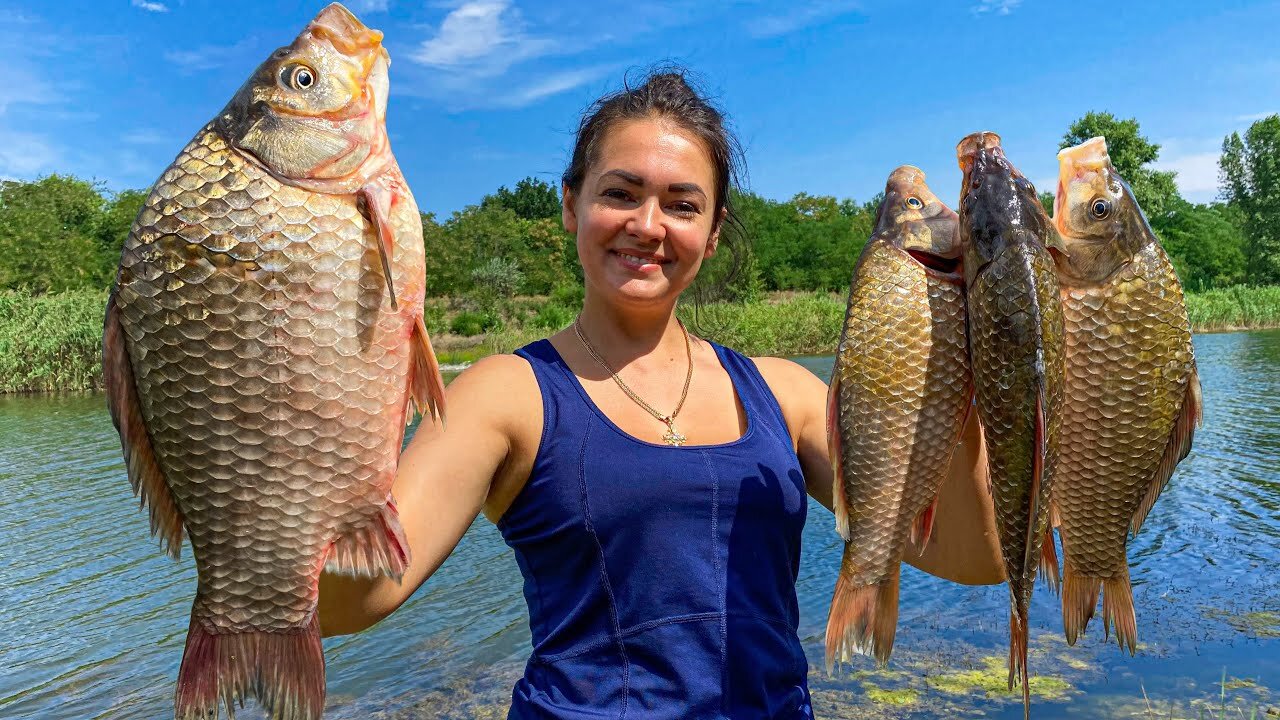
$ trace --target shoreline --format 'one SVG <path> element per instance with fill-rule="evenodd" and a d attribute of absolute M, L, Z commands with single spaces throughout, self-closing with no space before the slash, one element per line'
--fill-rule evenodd
<path fill-rule="evenodd" d="M 105 304 L 106 291 L 81 291 L 36 297 L 0 292 L 0 395 L 60 394 L 101 390 L 102 309 Z M 788 292 L 773 293 L 757 301 L 740 304 L 710 304 L 698 309 L 682 305 L 677 312 L 693 332 L 749 356 L 790 357 L 833 354 L 836 349 L 844 319 L 846 298 L 836 293 Z M 1193 333 L 1201 334 L 1280 330 L 1280 286 L 1224 288 L 1185 296 Z M 429 326 L 442 373 L 458 373 L 488 355 L 509 353 L 528 343 L 554 334 L 559 328 L 537 327 L 529 313 L 511 309 L 532 302 L 529 298 L 512 300 L 499 329 L 468 337 L 451 333 L 444 314 Z M 570 320 L 577 309 L 556 304 Z M 556 301 L 537 297 L 539 307 Z M 431 299 L 438 306 L 446 301 Z"/>

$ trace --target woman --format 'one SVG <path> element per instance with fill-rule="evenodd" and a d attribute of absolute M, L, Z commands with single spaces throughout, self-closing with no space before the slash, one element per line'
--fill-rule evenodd
<path fill-rule="evenodd" d="M 825 384 L 806 369 L 780 358 L 749 358 L 689 334 L 674 315 L 677 300 L 722 242 L 722 230 L 733 218 L 728 194 L 735 177 L 735 145 L 718 112 L 691 89 L 680 73 L 659 73 L 639 86 L 599 100 L 582 122 L 563 185 L 563 224 L 575 238 L 585 280 L 584 305 L 574 325 L 509 355 L 487 357 L 458 376 L 448 387 L 448 430 L 422 426 L 402 457 L 394 493 L 414 561 L 402 582 L 324 576 L 320 601 L 321 624 L 327 635 L 359 631 L 389 614 L 441 565 L 479 511 L 499 527 L 524 576 L 534 647 L 524 676 L 514 687 L 510 718 L 803 718 L 812 716 L 806 682 L 807 662 L 796 632 L 798 617 L 795 583 L 808 495 L 830 508 L 833 484 L 825 433 Z M 948 493 L 932 554 L 920 561 L 929 571 L 966 582 L 995 582 L 1001 578 L 989 514 L 978 501 L 973 432 Z"/>

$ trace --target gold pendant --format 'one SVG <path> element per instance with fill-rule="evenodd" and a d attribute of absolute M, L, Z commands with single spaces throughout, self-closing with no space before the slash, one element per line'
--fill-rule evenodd
<path fill-rule="evenodd" d="M 668 445 L 675 446 L 683 446 L 688 439 L 675 428 L 673 422 L 668 422 L 668 432 L 664 434 L 662 438 Z"/>

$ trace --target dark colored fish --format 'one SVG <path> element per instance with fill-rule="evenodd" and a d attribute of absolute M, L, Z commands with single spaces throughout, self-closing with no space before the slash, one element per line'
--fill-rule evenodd
<path fill-rule="evenodd" d="M 1113 628 L 1121 646 L 1135 652 L 1137 628 L 1126 554 L 1128 532 L 1136 533 L 1179 461 L 1189 453 L 1194 431 L 1201 421 L 1201 395 L 1182 289 L 1173 268 L 1128 187 L 1111 164 L 1103 137 L 1059 152 L 1060 172 L 1054 219 L 1068 253 L 1056 257 L 1065 317 L 1066 400 L 1062 428 L 1063 448 L 1053 492 L 1064 556 L 1062 606 L 1065 635 L 1072 645 L 1093 616 L 1101 590 L 1105 632 Z"/>
<path fill-rule="evenodd" d="M 1057 461 L 1063 398 L 1063 320 L 1059 288 L 1049 247 L 1061 245 L 1032 185 L 1005 157 L 997 134 L 980 131 L 963 139 L 956 150 L 964 178 L 959 212 L 968 308 L 970 357 L 974 380 L 977 410 L 987 449 L 990 486 L 1011 597 L 1009 679 L 1011 690 L 1017 677 L 1022 684 L 1025 716 L 1029 717 L 1029 692 L 1027 676 L 1028 609 L 1039 564 L 1057 569 L 1049 523 L 1050 497 Z"/>
<path fill-rule="evenodd" d="M 900 562 L 910 539 L 921 551 L 929 539 L 937 498 L 971 403 L 972 394 L 965 337 L 965 306 L 959 266 L 960 249 L 956 214 L 934 196 L 919 169 L 904 165 L 890 175 L 879 211 L 877 225 L 854 270 L 845 322 L 834 367 L 829 397 L 828 430 L 835 481 L 834 496 L 837 529 L 847 542 L 832 603 L 826 637 L 828 670 L 837 656 L 846 662 L 851 650 L 865 651 L 885 663 L 891 654 L 898 615 Z"/>

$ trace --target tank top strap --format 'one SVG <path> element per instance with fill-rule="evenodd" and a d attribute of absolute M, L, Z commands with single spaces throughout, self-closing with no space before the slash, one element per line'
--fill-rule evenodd
<path fill-rule="evenodd" d="M 542 397 L 544 419 L 540 450 L 546 449 L 549 443 L 562 434 L 551 432 L 557 428 L 563 433 L 563 423 L 585 422 L 585 413 L 578 406 L 577 394 L 570 371 L 548 339 L 540 339 L 518 349 L 513 353 L 529 362 L 539 386 Z"/>
<path fill-rule="evenodd" d="M 786 422 L 776 398 L 752 360 L 738 352 L 714 342 L 708 341 L 716 352 L 722 364 L 729 374 L 749 417 L 757 420 L 773 435 L 786 446 L 790 447 L 792 443 Z"/>

